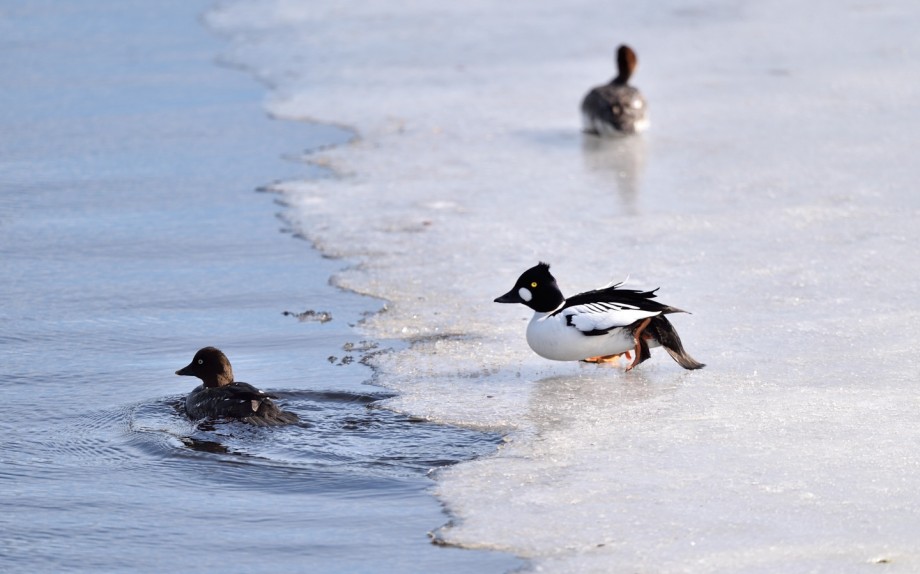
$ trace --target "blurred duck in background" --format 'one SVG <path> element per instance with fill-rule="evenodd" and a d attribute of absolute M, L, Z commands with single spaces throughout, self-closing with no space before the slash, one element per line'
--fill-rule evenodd
<path fill-rule="evenodd" d="M 649 122 L 646 102 L 639 90 L 628 83 L 637 66 L 637 58 L 635 53 L 628 45 L 620 45 L 617 51 L 616 58 L 618 75 L 607 84 L 593 88 L 584 98 L 581 108 L 585 132 L 602 136 L 615 136 L 632 134 L 641 132 L 648 128 Z"/>

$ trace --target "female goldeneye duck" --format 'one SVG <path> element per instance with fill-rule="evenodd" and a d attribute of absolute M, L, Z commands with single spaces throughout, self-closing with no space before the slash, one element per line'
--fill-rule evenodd
<path fill-rule="evenodd" d="M 177 375 L 198 377 L 204 383 L 191 391 L 186 400 L 186 412 L 191 419 L 212 418 L 226 418 L 237 419 L 259 426 L 267 426 L 293 423 L 299 420 L 296 414 L 282 410 L 270 400 L 276 396 L 266 393 L 245 382 L 235 382 L 231 365 L 225 354 L 215 347 L 204 347 L 197 352 L 189 365 L 177 371 Z"/>
<path fill-rule="evenodd" d="M 628 83 L 637 65 L 636 53 L 628 46 L 622 45 L 618 48 L 616 59 L 619 74 L 607 84 L 593 88 L 585 97 L 581 105 L 584 128 L 587 133 L 604 136 L 632 134 L 644 131 L 649 124 L 646 102 L 639 91 Z"/>
<path fill-rule="evenodd" d="M 622 288 L 620 283 L 565 298 L 549 270 L 549 265 L 542 262 L 523 273 L 509 292 L 495 299 L 499 303 L 522 303 L 535 311 L 526 331 L 528 345 L 539 355 L 550 360 L 567 361 L 582 360 L 590 362 L 604 362 L 618 359 L 619 355 L 632 351 L 636 354 L 626 370 L 631 370 L 650 357 L 649 347 L 663 346 L 675 361 L 686 369 L 698 369 L 704 366 L 687 354 L 676 331 L 664 315 L 684 311 L 655 301 L 655 290 L 646 292 Z"/>

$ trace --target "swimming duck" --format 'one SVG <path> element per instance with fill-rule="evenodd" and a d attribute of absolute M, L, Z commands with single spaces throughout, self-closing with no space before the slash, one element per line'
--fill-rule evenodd
<path fill-rule="evenodd" d="M 619 74 L 607 84 L 593 88 L 585 97 L 581 105 L 581 109 L 585 132 L 603 136 L 632 134 L 644 131 L 649 126 L 649 121 L 646 102 L 637 88 L 627 85 L 637 65 L 636 53 L 628 46 L 622 44 L 617 51 L 616 60 Z"/>
<path fill-rule="evenodd" d="M 526 330 L 527 341 L 532 350 L 544 358 L 560 361 L 572 361 L 605 362 L 618 360 L 621 354 L 633 352 L 635 356 L 626 370 L 631 370 L 650 357 L 650 347 L 663 346 L 674 360 L 685 369 L 698 369 L 704 366 L 687 354 L 676 331 L 664 315 L 684 311 L 655 301 L 655 291 L 641 291 L 622 288 L 622 282 L 565 298 L 552 275 L 548 264 L 542 262 L 523 273 L 509 292 L 495 299 L 499 303 L 521 303 L 533 309 L 534 314 Z"/>
<path fill-rule="evenodd" d="M 177 371 L 177 375 L 198 377 L 204 383 L 191 391 L 186 400 L 186 411 L 189 417 L 194 419 L 209 418 L 224 418 L 237 419 L 259 426 L 270 426 L 298 422 L 297 414 L 282 410 L 270 400 L 276 396 L 266 393 L 247 383 L 235 382 L 231 365 L 225 354 L 215 347 L 204 347 L 197 352 L 189 365 Z"/>

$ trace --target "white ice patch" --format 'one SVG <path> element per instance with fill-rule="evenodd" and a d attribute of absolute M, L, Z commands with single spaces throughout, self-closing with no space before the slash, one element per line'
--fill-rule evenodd
<path fill-rule="evenodd" d="M 410 339 L 409 350 L 377 357 L 381 382 L 401 392 L 388 406 L 432 419 L 514 431 L 497 455 L 453 467 L 439 476 L 439 495 L 457 519 L 439 535 L 453 544 L 504 549 L 531 558 L 542 572 L 673 571 L 711 572 L 860 571 L 881 555 L 902 571 L 920 571 L 915 533 L 920 532 L 920 411 L 917 394 L 920 317 L 916 293 L 920 206 L 914 150 L 920 115 L 912 79 L 920 74 L 920 44 L 918 13 L 907 0 L 893 0 L 877 11 L 828 3 L 813 6 L 820 29 L 791 25 L 780 3 L 709 5 L 691 11 L 675 0 L 650 13 L 643 3 L 568 2 L 564 11 L 548 0 L 527 4 L 484 2 L 387 4 L 358 0 L 343 5 L 290 0 L 222 2 L 208 20 L 238 39 L 233 57 L 276 88 L 269 107 L 275 116 L 349 124 L 361 135 L 353 144 L 311 155 L 339 177 L 282 184 L 289 222 L 325 252 L 353 263 L 335 283 L 389 300 L 388 312 L 366 321 L 369 337 Z M 527 348 L 524 331 L 529 309 L 491 303 L 502 287 L 540 260 L 549 261 L 566 295 L 631 270 L 641 288 L 661 287 L 658 300 L 693 312 L 669 316 L 689 353 L 710 366 L 686 373 L 661 350 L 627 376 L 618 367 L 546 362 Z M 611 77 L 615 39 L 601 22 L 618 22 L 642 62 L 633 80 L 656 113 L 656 127 L 643 136 L 608 141 L 580 134 L 577 109 L 585 90 Z"/>

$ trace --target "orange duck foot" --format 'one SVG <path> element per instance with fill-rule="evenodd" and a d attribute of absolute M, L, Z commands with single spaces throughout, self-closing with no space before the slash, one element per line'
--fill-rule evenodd
<path fill-rule="evenodd" d="M 625 353 L 615 354 L 603 356 L 598 356 L 586 358 L 581 361 L 589 363 L 605 363 L 618 362 L 621 356 L 625 356 L 627 360 L 630 360 L 630 351 L 626 351 Z"/>
<path fill-rule="evenodd" d="M 651 318 L 647 318 L 641 322 L 634 332 L 635 350 L 635 359 L 625 368 L 627 373 L 636 367 L 648 357 L 648 347 L 643 336 L 643 332 L 650 322 Z"/>

